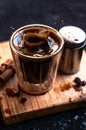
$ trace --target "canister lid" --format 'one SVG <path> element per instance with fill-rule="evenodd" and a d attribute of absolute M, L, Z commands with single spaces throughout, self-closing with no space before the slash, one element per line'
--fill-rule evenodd
<path fill-rule="evenodd" d="M 59 30 L 59 31 L 62 36 L 63 37 L 65 42 L 64 45 L 65 46 L 69 48 L 76 48 L 81 47 L 84 43 L 86 38 L 86 34 L 83 30 L 78 27 L 74 26 L 65 26 L 63 27 Z"/>

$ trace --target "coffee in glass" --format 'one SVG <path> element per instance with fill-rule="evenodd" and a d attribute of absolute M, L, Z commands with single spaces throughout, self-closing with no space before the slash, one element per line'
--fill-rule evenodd
<path fill-rule="evenodd" d="M 40 24 L 31 24 L 33 25 L 29 25 L 19 28 L 21 29 L 16 30 L 11 37 L 10 42 L 10 46 L 12 53 L 16 69 L 17 76 L 19 81 L 20 88 L 24 91 L 30 94 L 42 94 L 48 91 L 52 88 L 54 80 L 55 80 L 57 72 L 59 62 L 61 54 L 61 49 L 62 51 L 64 41 L 63 40 L 62 36 L 58 33 L 58 31 L 53 28 L 52 27 Z"/>

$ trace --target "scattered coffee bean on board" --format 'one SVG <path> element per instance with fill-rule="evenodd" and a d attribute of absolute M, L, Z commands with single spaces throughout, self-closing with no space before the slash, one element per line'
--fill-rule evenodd
<path fill-rule="evenodd" d="M 84 79 L 82 82 L 82 86 L 85 86 L 86 85 L 86 81 Z"/>
<path fill-rule="evenodd" d="M 10 115 L 11 113 L 10 109 L 8 108 L 6 108 L 5 110 L 5 114 L 6 113 Z"/>
<path fill-rule="evenodd" d="M 83 81 L 78 77 L 76 77 L 73 81 L 75 84 L 76 82 L 76 87 L 86 86 L 84 85 L 86 85 L 86 81 L 84 79 Z"/>
<path fill-rule="evenodd" d="M 77 87 L 82 86 L 82 83 L 80 78 L 78 77 L 76 77 L 73 81 L 76 83 Z"/>
<path fill-rule="evenodd" d="M 20 102 L 20 103 L 24 104 L 27 100 L 27 98 L 25 97 L 21 97 Z"/>
<path fill-rule="evenodd" d="M 20 91 L 14 88 L 6 88 L 6 93 L 8 96 L 9 97 L 18 97 L 20 95 Z"/>
<path fill-rule="evenodd" d="M 86 81 L 85 80 L 81 80 L 79 77 L 75 77 L 73 81 L 75 84 L 74 86 L 73 86 L 76 91 L 82 91 L 82 86 L 83 88 L 86 84 Z"/>

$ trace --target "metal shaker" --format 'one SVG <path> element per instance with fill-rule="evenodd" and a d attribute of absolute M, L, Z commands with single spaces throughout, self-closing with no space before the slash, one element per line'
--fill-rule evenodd
<path fill-rule="evenodd" d="M 60 33 L 64 39 L 64 45 L 62 55 L 58 69 L 58 71 L 59 71 L 65 74 L 72 74 L 77 73 L 80 69 L 80 65 L 82 57 L 83 52 L 86 42 L 85 43 L 86 37 L 86 35 L 84 31 L 78 27 L 74 26 L 66 26 L 62 27 L 59 31 Z"/>

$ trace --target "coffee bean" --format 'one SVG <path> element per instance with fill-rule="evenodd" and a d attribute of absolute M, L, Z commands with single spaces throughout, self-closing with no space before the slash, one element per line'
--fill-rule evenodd
<path fill-rule="evenodd" d="M 86 85 L 86 81 L 84 81 L 86 80 L 82 81 L 82 86 L 85 86 Z"/>
<path fill-rule="evenodd" d="M 22 97 L 20 100 L 20 101 L 22 104 L 26 102 L 27 98 L 26 97 Z"/>
<path fill-rule="evenodd" d="M 76 77 L 73 81 L 75 82 L 77 87 L 82 86 L 82 82 L 80 78 L 78 77 Z"/>

